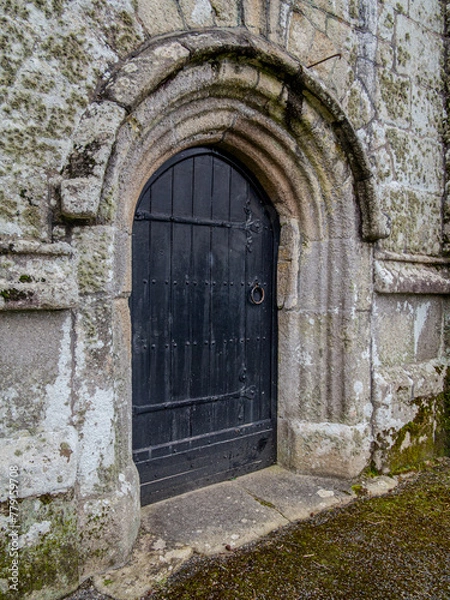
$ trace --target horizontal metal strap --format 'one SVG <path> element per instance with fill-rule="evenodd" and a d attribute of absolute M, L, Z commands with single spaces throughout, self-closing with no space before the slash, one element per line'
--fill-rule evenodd
<path fill-rule="evenodd" d="M 133 406 L 133 415 L 137 415 L 171 409 L 181 408 L 195 405 L 215 402 L 228 399 L 245 397 L 251 399 L 255 398 L 256 392 L 256 386 L 252 385 L 230 393 L 219 395 L 186 399 L 175 401 L 156 404 L 150 404 L 139 406 Z"/>
<path fill-rule="evenodd" d="M 186 224 L 213 227 L 218 227 L 245 230 L 250 230 L 257 234 L 263 226 L 259 220 L 252 221 L 248 220 L 243 222 L 237 222 L 211 219 L 191 217 L 184 217 L 158 214 L 154 214 L 147 211 L 138 210 L 135 215 L 135 221 L 147 221 L 168 222 L 178 224 Z"/>

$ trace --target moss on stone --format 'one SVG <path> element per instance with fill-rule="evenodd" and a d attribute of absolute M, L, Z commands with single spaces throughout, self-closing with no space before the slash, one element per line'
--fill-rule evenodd
<path fill-rule="evenodd" d="M 48 60 L 58 60 L 61 72 L 71 83 L 76 83 L 85 78 L 86 74 L 86 69 L 89 63 L 89 56 L 84 47 L 85 43 L 84 30 L 75 32 L 71 32 L 67 35 L 55 37 L 50 35 L 41 46 Z"/>
<path fill-rule="evenodd" d="M 410 223 L 411 219 L 407 203 L 407 192 L 402 189 L 391 189 L 389 195 L 389 201 L 388 211 L 391 216 L 392 214 L 392 228 L 391 235 L 385 245 L 398 251 L 404 251 L 407 246 L 407 243 L 410 231 Z"/>
<path fill-rule="evenodd" d="M 380 78 L 380 85 L 381 95 L 384 102 L 389 117 L 394 120 L 408 117 L 410 110 L 410 81 L 404 78 L 401 79 L 392 75 L 390 72 L 384 72 Z"/>
<path fill-rule="evenodd" d="M 97 492 L 101 494 L 108 492 L 113 491 L 116 484 L 118 475 L 120 471 L 120 464 L 116 461 L 107 467 L 102 465 L 98 467 L 97 472 L 99 483 L 95 487 Z"/>
<path fill-rule="evenodd" d="M 0 57 L 0 100 L 4 100 L 12 85 L 19 69 L 27 58 L 33 53 L 33 36 L 28 34 L 28 27 L 20 21 L 28 16 L 26 11 L 15 10 L 15 3 L 11 2 L 6 2 L 7 6 L 5 12 L 5 16 L 0 17 L 0 47 L 3 49 Z"/>
<path fill-rule="evenodd" d="M 65 170 L 64 175 L 69 178 L 83 177 L 87 177 L 93 174 L 94 169 L 97 163 L 96 162 L 95 156 L 100 147 L 99 141 L 94 141 L 84 146 L 76 145 L 68 160 L 68 164 Z"/>
<path fill-rule="evenodd" d="M 359 91 L 355 88 L 350 89 L 347 105 L 347 112 L 352 123 L 356 123 L 358 121 L 360 114 L 360 106 L 361 100 Z"/>
<path fill-rule="evenodd" d="M 90 513 L 86 515 L 86 520 L 83 529 L 80 533 L 80 557 L 84 564 L 92 560 L 102 560 L 109 552 L 105 539 L 105 534 L 108 530 L 111 523 L 111 504 L 105 502 L 96 502 L 91 505 L 90 509 Z"/>
<path fill-rule="evenodd" d="M 359 2 L 356 0 L 350 0 L 349 5 L 349 16 L 353 19 L 359 19 Z"/>
<path fill-rule="evenodd" d="M 450 376 L 447 372 L 444 391 L 436 397 L 415 398 L 413 402 L 418 408 L 415 418 L 403 426 L 395 435 L 395 441 L 389 451 L 389 467 L 391 472 L 395 474 L 417 466 L 428 460 L 449 454 L 450 447 Z"/>
<path fill-rule="evenodd" d="M 12 288 L 8 288 L 0 290 L 0 296 L 7 302 L 15 302 L 29 299 L 35 294 L 31 291 L 20 290 L 13 287 Z"/>
<path fill-rule="evenodd" d="M 422 472 L 410 482 L 399 487 L 396 492 L 382 497 L 359 500 L 344 508 L 322 513 L 308 522 L 300 522 L 277 531 L 258 543 L 209 559 L 194 558 L 177 574 L 151 593 L 151 598 L 157 600 L 237 600 L 278 598 L 283 599 L 336 599 L 357 600 L 368 598 L 375 600 L 401 598 L 425 598 L 431 592 L 437 598 L 448 598 L 450 583 L 447 576 L 450 551 L 450 520 L 444 517 L 450 507 L 450 466 L 443 464 L 435 469 Z"/>
<path fill-rule="evenodd" d="M 54 15 L 61 16 L 63 11 L 63 0 L 31 0 L 32 3 L 40 10 L 44 13 L 48 19 Z"/>
<path fill-rule="evenodd" d="M 27 18 L 29 15 L 29 10 L 25 3 L 21 0 L 2 0 L 2 6 L 6 14 L 8 14 L 14 17 L 23 18 Z"/>
<path fill-rule="evenodd" d="M 351 486 L 351 488 L 355 495 L 359 497 L 368 495 L 367 494 L 367 491 L 365 487 L 361 484 L 356 484 Z"/>
<path fill-rule="evenodd" d="M 36 597 L 36 593 L 40 590 L 52 588 L 62 594 L 75 588 L 78 582 L 78 571 L 79 553 L 77 529 L 77 516 L 72 493 L 55 496 L 47 494 L 38 498 L 28 498 L 20 501 L 19 512 L 20 533 L 24 544 L 19 553 L 19 590 L 17 596 L 24 599 Z M 8 579 L 8 570 L 10 566 L 9 545 L 7 537 L 2 536 L 0 552 L 0 579 Z M 5 599 L 12 596 L 3 596 Z"/>
<path fill-rule="evenodd" d="M 4 218 L 6 222 L 7 221 L 12 221 L 17 215 L 19 209 L 18 205 L 17 200 L 6 195 L 3 189 L 0 189 L 0 218 Z"/>
<path fill-rule="evenodd" d="M 25 3 L 20 0 L 2 0 L 2 14 L 0 18 L 0 100 L 4 126 L 0 142 L 0 151 L 4 157 L 0 171 L 1 176 L 14 176 L 1 187 L 5 201 L 0 203 L 0 216 L 11 232 L 39 239 L 47 236 L 50 217 L 45 206 L 47 195 L 35 198 L 42 208 L 30 207 L 17 196 L 15 177 L 24 172 L 34 188 L 36 180 L 61 169 L 68 149 L 68 141 L 83 110 L 91 100 L 94 89 L 104 72 L 119 56 L 124 57 L 143 42 L 142 28 L 128 2 L 111 3 L 106 0 L 93 0 L 91 13 L 82 10 L 77 19 L 69 17 L 78 11 L 66 0 L 31 0 Z"/>
<path fill-rule="evenodd" d="M 102 197 L 99 208 L 98 215 L 97 219 L 99 224 L 109 224 L 113 222 L 115 216 L 116 210 L 115 190 L 111 190 L 109 193 Z"/>
<path fill-rule="evenodd" d="M 397 63 L 403 66 L 406 66 L 409 61 L 411 60 L 411 56 L 408 51 L 404 48 L 398 44 L 397 49 Z"/>
<path fill-rule="evenodd" d="M 89 293 L 102 291 L 109 280 L 110 274 L 110 241 L 107 235 L 103 235 L 99 232 L 96 246 L 89 249 L 89 252 L 83 248 L 80 254 L 80 259 L 78 267 L 78 280 L 81 293 Z"/>
<path fill-rule="evenodd" d="M 93 9 L 90 13 L 90 17 L 101 25 L 107 37 L 108 43 L 119 55 L 120 57 L 124 57 L 137 47 L 143 40 L 138 30 L 138 24 L 134 16 L 125 10 L 114 11 L 112 15 L 108 0 L 93 0 Z M 108 27 L 104 27 L 104 20 L 107 13 L 110 18 Z"/>
<path fill-rule="evenodd" d="M 395 24 L 393 16 L 389 13 L 388 13 L 385 19 L 383 24 L 385 28 L 389 29 L 393 29 Z"/>
<path fill-rule="evenodd" d="M 28 206 L 22 213 L 22 217 L 23 221 L 27 226 L 28 232 L 39 237 L 42 231 L 44 225 L 43 220 L 43 207 L 37 206 Z"/>
<path fill-rule="evenodd" d="M 52 141 L 42 137 L 44 131 L 40 125 L 28 124 L 22 128 L 12 128 L 3 132 L 3 136 L 0 140 L 0 148 L 7 156 L 18 161 L 22 162 L 24 154 L 26 155 L 31 165 L 41 165 L 47 161 L 48 164 L 55 162 L 60 158 L 60 153 L 55 145 L 48 142 Z M 48 160 L 51 155 L 52 161 Z M 14 168 L 14 162 L 11 168 Z"/>

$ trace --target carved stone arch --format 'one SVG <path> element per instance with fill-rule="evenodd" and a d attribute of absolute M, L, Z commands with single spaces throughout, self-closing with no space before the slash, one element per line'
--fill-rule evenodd
<path fill-rule="evenodd" d="M 368 243 L 389 235 L 386 220 L 379 210 L 368 161 L 347 116 L 321 83 L 281 48 L 239 29 L 187 33 L 154 41 L 117 69 L 105 86 L 97 102 L 89 108 L 74 139 L 78 147 L 92 148 L 91 172 L 77 175 L 75 168 L 66 170 L 71 177 L 62 183 L 62 207 L 64 215 L 112 225 L 115 237 L 115 266 L 114 291 L 116 298 L 127 298 L 130 292 L 131 232 L 135 207 L 146 180 L 168 159 L 182 149 L 200 145 L 216 145 L 235 155 L 256 175 L 278 211 L 282 227 L 278 271 L 279 341 L 279 462 L 287 467 L 309 473 L 355 476 L 370 460 L 371 426 L 370 338 L 372 246 Z M 129 319 L 124 308 L 115 335 L 118 349 L 129 344 Z M 123 389 L 129 389 L 130 373 L 129 361 L 125 358 L 118 365 L 117 378 L 123 382 L 117 403 L 124 404 Z"/>
<path fill-rule="evenodd" d="M 83 196 L 83 190 L 97 178 L 103 177 L 115 133 L 127 112 L 132 113 L 143 100 L 159 90 L 188 67 L 204 64 L 218 65 L 228 58 L 241 67 L 258 66 L 260 85 L 255 90 L 270 102 L 276 113 L 274 121 L 281 120 L 284 127 L 304 122 L 303 118 L 299 119 L 305 101 L 316 108 L 323 119 L 331 126 L 350 165 L 353 174 L 356 196 L 361 212 L 361 233 L 364 241 L 375 241 L 389 236 L 389 225 L 387 217 L 381 213 L 373 184 L 371 168 L 361 143 L 343 109 L 318 79 L 290 55 L 279 47 L 245 30 L 237 29 L 223 30 L 215 29 L 210 31 L 190 32 L 169 36 L 154 40 L 118 68 L 105 85 L 98 98 L 103 105 L 102 111 L 110 114 L 110 123 L 105 127 L 98 129 L 96 112 L 99 108 L 96 102 L 88 108 L 74 137 L 75 146 L 84 146 L 97 142 L 101 149 L 94 161 L 97 166 L 85 181 L 73 182 L 78 179 L 76 169 L 67 167 L 68 181 L 63 182 L 63 212 L 68 216 L 94 217 L 98 206 L 98 188 L 91 201 L 92 205 L 82 210 L 71 196 Z M 265 77 L 271 80 L 269 87 L 276 81 L 282 85 L 283 97 L 270 99 L 270 90 L 263 90 Z M 246 77 L 230 78 L 231 86 Z M 70 192 L 65 193 L 65 188 L 71 186 Z M 320 140 L 317 134 L 313 139 Z"/>

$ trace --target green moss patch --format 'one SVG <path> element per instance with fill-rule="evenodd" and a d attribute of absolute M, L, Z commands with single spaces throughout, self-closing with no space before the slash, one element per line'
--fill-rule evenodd
<path fill-rule="evenodd" d="M 396 435 L 395 441 L 389 452 L 389 463 L 390 471 L 394 474 L 417 466 L 426 461 L 437 457 L 450 455 L 450 368 L 446 374 L 443 392 L 436 397 L 426 398 L 415 398 L 414 403 L 419 407 L 415 419 L 405 424 Z"/>
<path fill-rule="evenodd" d="M 78 582 L 78 554 L 77 517 L 72 494 L 53 496 L 48 494 L 40 498 L 32 498 L 21 501 L 19 509 L 19 522 L 23 545 L 19 550 L 19 559 L 18 593 L 7 591 L 5 596 L 0 590 L 0 600 L 14 598 L 29 599 L 37 597 L 40 590 L 46 590 L 47 597 L 55 597 L 55 591 L 63 593 L 75 588 Z M 3 535 L 3 542 L 0 554 L 0 579 L 8 580 L 10 564 L 8 541 Z M 55 590 L 52 596 L 51 589 Z"/>
<path fill-rule="evenodd" d="M 408 79 L 395 77 L 390 72 L 386 72 L 381 75 L 380 82 L 381 94 L 387 110 L 389 117 L 393 119 L 407 118 L 410 112 L 410 83 Z"/>
<path fill-rule="evenodd" d="M 9 288 L 7 289 L 0 290 L 0 296 L 7 302 L 15 302 L 23 300 L 27 300 L 31 298 L 34 294 L 34 293 L 30 291 L 20 290 L 13 288 Z"/>
<path fill-rule="evenodd" d="M 446 456 L 450 456 L 450 366 L 446 371 L 444 382 L 444 389 L 439 398 L 440 402 L 440 426 L 436 434 L 437 444 L 441 454 Z"/>
<path fill-rule="evenodd" d="M 396 473 L 415 466 L 426 460 L 433 458 L 436 453 L 434 434 L 435 426 L 434 412 L 431 406 L 433 402 L 420 399 L 414 401 L 419 404 L 419 408 L 415 418 L 400 429 L 396 436 L 395 442 L 389 452 L 389 464 L 391 473 Z"/>
<path fill-rule="evenodd" d="M 447 568 L 450 563 L 450 462 L 446 458 L 436 469 L 425 471 L 401 486 L 395 494 L 366 500 L 359 500 L 345 508 L 323 513 L 310 521 L 293 525 L 279 531 L 253 546 L 211 559 L 195 560 L 167 584 L 147 596 L 153 600 L 273 600 L 332 599 L 360 600 L 364 598 L 375 600 L 392 600 L 400 598 L 450 598 L 450 581 Z"/>
<path fill-rule="evenodd" d="M 77 83 L 86 77 L 86 69 L 89 64 L 89 56 L 86 52 L 85 45 L 84 31 L 77 32 L 71 32 L 64 36 L 49 36 L 42 45 L 42 49 L 46 57 L 50 61 L 54 59 L 58 60 L 62 74 L 72 83 Z"/>

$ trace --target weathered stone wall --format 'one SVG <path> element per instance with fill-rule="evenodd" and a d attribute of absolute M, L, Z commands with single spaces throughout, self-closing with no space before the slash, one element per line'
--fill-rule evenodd
<path fill-rule="evenodd" d="M 7 511 L 9 466 L 19 466 L 21 585 L 20 598 L 57 598 L 89 575 L 126 559 L 139 522 L 138 483 L 131 459 L 130 356 L 128 297 L 130 290 L 130 236 L 134 207 L 143 184 L 155 169 L 180 148 L 202 143 L 217 143 L 236 153 L 259 177 L 281 216 L 282 232 L 278 271 L 280 316 L 279 461 L 302 472 L 355 475 L 372 461 L 379 470 L 401 469 L 443 450 L 448 352 L 448 242 L 442 219 L 448 220 L 445 192 L 446 131 L 445 18 L 439 0 L 314 0 L 64 0 L 1 0 L 0 143 L 0 404 L 1 500 Z M 0 597 L 8 597 L 8 539 L 3 534 Z M 1 532 L 8 532 L 9 518 L 1 516 Z"/>

